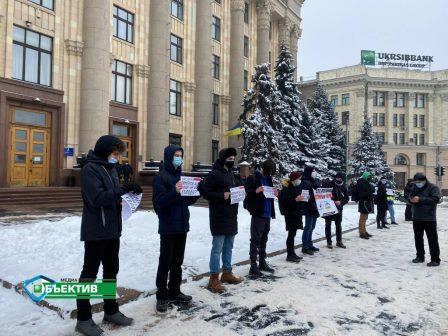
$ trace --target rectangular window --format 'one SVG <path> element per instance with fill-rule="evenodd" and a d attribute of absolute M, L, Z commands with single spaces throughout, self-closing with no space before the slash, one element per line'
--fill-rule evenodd
<path fill-rule="evenodd" d="M 376 132 L 375 134 L 377 138 L 378 141 L 382 144 L 384 144 L 385 140 L 385 133 L 383 132 Z"/>
<path fill-rule="evenodd" d="M 219 125 L 220 107 L 219 99 L 219 95 L 215 94 L 213 94 L 212 97 L 212 107 L 213 121 L 213 125 Z"/>
<path fill-rule="evenodd" d="M 378 116 L 379 117 L 378 120 L 378 126 L 385 126 L 385 114 L 383 113 L 379 113 Z"/>
<path fill-rule="evenodd" d="M 183 51 L 183 39 L 173 34 L 171 34 L 170 41 L 170 59 L 175 62 L 182 64 L 183 60 L 182 54 L 183 55 L 182 49 Z"/>
<path fill-rule="evenodd" d="M 36 4 L 51 10 L 54 10 L 54 0 L 28 0 Z"/>
<path fill-rule="evenodd" d="M 19 80 L 27 81 L 47 86 L 51 86 L 52 82 L 52 48 L 53 38 L 16 26 L 13 26 L 13 54 L 12 77 Z"/>
<path fill-rule="evenodd" d="M 385 92 L 381 92 L 375 91 L 373 99 L 373 106 L 385 106 Z"/>
<path fill-rule="evenodd" d="M 244 57 L 248 57 L 249 55 L 249 38 L 248 36 L 244 36 Z"/>
<path fill-rule="evenodd" d="M 213 140 L 212 141 L 212 162 L 216 162 L 218 160 L 219 146 L 219 141 Z"/>
<path fill-rule="evenodd" d="M 341 116 L 342 118 L 342 125 L 349 125 L 349 111 L 344 111 Z"/>
<path fill-rule="evenodd" d="M 425 145 L 425 134 L 419 134 L 419 145 Z"/>
<path fill-rule="evenodd" d="M 424 108 L 425 106 L 425 95 L 423 94 L 416 94 L 415 101 L 415 107 L 420 108 Z"/>
<path fill-rule="evenodd" d="M 425 164 L 425 153 L 417 153 L 416 156 L 416 164 L 419 166 L 424 166 Z"/>
<path fill-rule="evenodd" d="M 113 8 L 113 36 L 131 43 L 133 43 L 134 27 L 134 14 L 131 13 L 114 5 Z"/>
<path fill-rule="evenodd" d="M 418 145 L 418 134 L 416 133 L 414 133 L 413 138 L 414 145 Z"/>
<path fill-rule="evenodd" d="M 244 21 L 247 25 L 249 22 L 249 3 L 247 2 L 245 2 L 244 13 Z"/>
<path fill-rule="evenodd" d="M 175 17 L 180 20 L 183 20 L 183 0 L 171 0 L 171 15 Z"/>
<path fill-rule="evenodd" d="M 132 65 L 116 60 L 115 60 L 113 64 L 112 75 L 112 100 L 121 103 L 128 104 L 132 104 L 132 74 L 133 72 Z"/>
<path fill-rule="evenodd" d="M 398 133 L 393 133 L 393 142 L 394 144 L 398 144 Z"/>
<path fill-rule="evenodd" d="M 342 105 L 349 105 L 350 103 L 350 94 L 346 93 L 348 94 L 342 94 Z"/>
<path fill-rule="evenodd" d="M 212 38 L 217 41 L 220 41 L 221 39 L 221 22 L 220 18 L 216 17 L 217 16 L 212 16 Z"/>
<path fill-rule="evenodd" d="M 393 106 L 396 107 L 405 107 L 405 94 L 403 93 L 395 93 L 394 97 Z"/>
<path fill-rule="evenodd" d="M 413 118 L 413 125 L 414 127 L 418 127 L 418 115 L 414 115 Z"/>
<path fill-rule="evenodd" d="M 419 115 L 419 127 L 423 128 L 424 126 L 425 128 L 425 115 Z"/>
<path fill-rule="evenodd" d="M 332 106 L 334 107 L 338 105 L 338 95 L 332 95 L 330 99 Z"/>
<path fill-rule="evenodd" d="M 182 135 L 174 134 L 170 133 L 169 136 L 169 145 L 176 145 L 182 147 Z"/>
<path fill-rule="evenodd" d="M 376 113 L 373 114 L 373 118 L 372 120 L 373 126 L 378 126 L 378 114 Z"/>
<path fill-rule="evenodd" d="M 213 55 L 212 66 L 213 64 L 212 68 L 213 74 L 212 72 L 213 78 L 220 80 L 220 57 L 216 55 Z"/>
<path fill-rule="evenodd" d="M 170 103 L 169 111 L 171 115 L 180 116 L 181 116 L 182 102 L 182 92 L 181 83 L 175 80 L 171 79 L 170 80 L 170 90 L 169 105 Z"/>
<path fill-rule="evenodd" d="M 400 114 L 399 117 L 399 125 L 400 127 L 404 127 L 405 125 L 405 114 Z"/>
<path fill-rule="evenodd" d="M 394 113 L 393 116 L 393 127 L 397 127 L 398 125 L 398 114 Z"/>
<path fill-rule="evenodd" d="M 406 144 L 405 143 L 405 133 L 400 133 L 399 138 L 400 142 L 398 142 L 402 145 Z"/>
<path fill-rule="evenodd" d="M 248 71 L 246 70 L 244 70 L 244 90 L 246 90 L 247 92 L 249 85 L 249 80 L 248 76 L 249 78 Z"/>

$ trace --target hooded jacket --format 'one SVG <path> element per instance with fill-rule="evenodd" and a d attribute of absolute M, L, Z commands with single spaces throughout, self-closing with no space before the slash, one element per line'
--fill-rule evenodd
<path fill-rule="evenodd" d="M 203 195 L 209 202 L 209 210 L 210 228 L 212 236 L 221 235 L 236 235 L 238 232 L 237 218 L 238 212 L 238 204 L 231 204 L 230 196 L 226 201 L 224 198 L 224 192 L 229 192 L 231 188 L 243 185 L 242 184 L 239 178 L 232 171 L 225 168 L 224 163 L 227 158 L 236 154 L 235 148 L 227 148 L 220 151 L 218 160 L 214 164 L 212 170 L 205 179 L 202 190 Z"/>
<path fill-rule="evenodd" d="M 385 209 L 387 208 L 388 199 L 386 198 L 388 197 L 387 192 L 386 185 L 381 182 L 381 180 L 380 180 L 377 185 L 377 193 L 375 198 L 375 202 L 377 205 L 377 207 Z"/>
<path fill-rule="evenodd" d="M 283 187 L 280 193 L 279 198 L 279 206 L 285 217 L 293 217 L 302 218 L 302 207 L 305 202 L 298 202 L 295 200 L 297 196 L 301 195 L 302 190 L 300 186 L 294 186 L 291 181 L 289 179 L 282 181 Z"/>
<path fill-rule="evenodd" d="M 159 219 L 159 234 L 183 234 L 189 232 L 189 221 L 190 215 L 188 206 L 194 204 L 199 197 L 183 197 L 176 191 L 175 184 L 179 181 L 182 174 L 181 167 L 175 168 L 172 162 L 175 152 L 180 150 L 183 155 L 183 149 L 175 145 L 170 145 L 164 149 L 164 160 L 157 175 L 153 178 L 153 189 L 152 202 Z"/>
<path fill-rule="evenodd" d="M 256 194 L 256 189 L 262 185 L 261 178 L 262 173 L 260 171 L 256 171 L 255 174 L 248 177 L 245 183 L 245 187 L 247 195 L 244 201 L 244 206 L 249 212 L 253 216 L 263 217 L 264 210 L 266 198 L 263 192 Z M 272 218 L 276 218 L 275 217 L 274 199 L 269 199 L 271 209 L 270 213 Z M 273 187 L 272 175 L 266 178 L 270 187 Z"/>
<path fill-rule="evenodd" d="M 306 166 L 303 173 L 301 182 L 300 187 L 303 190 L 309 190 L 309 198 L 308 202 L 303 202 L 302 206 L 303 208 L 303 214 L 306 216 L 320 217 L 317 207 L 314 195 L 314 189 L 319 188 L 321 184 L 311 176 L 313 171 L 314 171 L 314 167 Z"/>
<path fill-rule="evenodd" d="M 411 191 L 409 196 L 409 200 L 415 196 L 419 196 L 419 203 L 411 203 L 412 209 L 412 221 L 436 221 L 436 209 L 441 197 L 440 189 L 435 185 L 431 183 L 425 178 L 426 182 L 422 188 L 418 188 L 414 185 Z"/>
<path fill-rule="evenodd" d="M 357 182 L 356 186 L 358 198 L 358 212 L 365 214 L 373 213 L 374 211 L 373 197 L 374 189 L 373 185 L 369 181 L 364 178 L 360 178 Z"/>

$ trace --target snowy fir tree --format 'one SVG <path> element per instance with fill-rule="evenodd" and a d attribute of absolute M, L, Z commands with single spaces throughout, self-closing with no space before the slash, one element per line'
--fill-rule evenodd
<path fill-rule="evenodd" d="M 328 99 L 327 94 L 321 85 L 318 84 L 309 105 L 310 108 L 318 126 L 317 128 L 319 132 L 315 136 L 322 138 L 323 146 L 320 147 L 320 156 L 324 158 L 328 166 L 327 176 L 334 177 L 339 172 L 345 172 L 346 168 L 346 153 L 345 136 L 339 124 L 337 115 L 335 114 L 333 106 Z"/>

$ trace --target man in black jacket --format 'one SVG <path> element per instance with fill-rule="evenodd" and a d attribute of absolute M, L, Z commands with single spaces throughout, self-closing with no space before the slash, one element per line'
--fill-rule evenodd
<path fill-rule="evenodd" d="M 377 185 L 377 192 L 375 197 L 375 201 L 377 206 L 377 217 L 376 215 L 377 227 L 379 229 L 388 229 L 390 228 L 386 226 L 386 217 L 388 204 L 386 184 L 388 183 L 387 179 L 385 177 L 381 177 L 381 178 Z"/>
<path fill-rule="evenodd" d="M 245 185 L 247 196 L 244 202 L 245 207 L 250 213 L 252 217 L 251 222 L 250 257 L 251 263 L 249 274 L 253 276 L 262 276 L 262 271 L 274 273 L 274 269 L 267 264 L 266 259 L 266 246 L 267 244 L 271 218 L 275 218 L 274 198 L 265 198 L 264 191 L 264 186 L 273 187 L 272 177 L 276 171 L 276 163 L 269 159 L 262 163 L 262 172 L 256 171 L 254 175 L 249 176 Z M 257 258 L 259 255 L 259 265 L 257 265 Z M 278 195 L 277 189 L 274 195 Z"/>
<path fill-rule="evenodd" d="M 103 279 L 110 279 L 115 280 L 119 269 L 119 249 L 122 226 L 121 213 L 121 196 L 127 192 L 142 193 L 141 187 L 134 183 L 129 183 L 120 188 L 118 175 L 115 167 L 119 160 L 121 154 L 125 149 L 124 143 L 119 139 L 110 135 L 106 135 L 99 138 L 93 151 L 90 151 L 81 170 L 81 190 L 83 201 L 83 211 L 81 225 L 81 239 L 84 243 L 85 250 L 83 267 L 80 277 L 80 282 L 91 282 L 95 281 L 100 264 L 103 264 Z M 77 319 L 76 330 L 84 335 L 101 335 L 104 331 L 92 321 L 91 306 L 88 299 L 77 299 Z M 115 299 L 105 299 L 104 304 L 104 321 L 118 325 L 130 325 L 134 320 L 123 315 L 118 309 L 118 305 Z"/>
<path fill-rule="evenodd" d="M 368 239 L 373 236 L 369 234 L 366 229 L 366 222 L 370 213 L 374 213 L 374 204 L 373 200 L 374 188 L 372 184 L 370 183 L 371 179 L 371 172 L 364 172 L 361 177 L 357 182 L 356 187 L 356 198 L 358 201 L 358 212 L 360 213 L 359 224 L 359 234 L 360 238 L 364 239 Z"/>
<path fill-rule="evenodd" d="M 346 187 L 344 183 L 345 175 L 342 173 L 337 173 L 334 179 L 328 187 L 332 187 L 332 198 L 339 212 L 336 214 L 324 217 L 325 219 L 325 234 L 327 242 L 327 247 L 331 249 L 333 248 L 332 242 L 331 231 L 331 224 L 333 220 L 335 222 L 336 230 L 336 246 L 342 248 L 347 248 L 342 242 L 342 229 L 343 207 L 348 203 L 349 199 L 348 192 Z"/>
<path fill-rule="evenodd" d="M 233 170 L 236 154 L 236 148 L 225 148 L 220 151 L 218 160 L 214 164 L 212 170 L 205 179 L 201 189 L 202 196 L 209 201 L 210 230 L 213 237 L 210 259 L 210 277 L 208 287 L 209 290 L 215 293 L 222 293 L 225 289 L 221 282 L 232 284 L 238 284 L 243 280 L 239 277 L 235 276 L 232 272 L 232 254 L 234 238 L 238 232 L 238 226 L 237 219 L 239 203 L 231 204 L 230 193 L 230 189 L 242 185 L 238 177 L 234 174 Z M 221 256 L 223 263 L 223 272 L 221 278 L 219 282 L 220 264 Z"/>
<path fill-rule="evenodd" d="M 429 266 L 440 266 L 440 254 L 437 231 L 436 209 L 441 197 L 440 189 L 435 185 L 429 182 L 424 174 L 418 172 L 414 177 L 414 186 L 411 191 L 409 196 L 409 200 L 412 205 L 412 215 L 415 243 L 417 253 L 416 257 L 413 261 L 413 263 L 423 263 L 425 258 L 424 240 L 423 237 L 426 231 L 431 258 L 431 262 L 426 265 Z"/>

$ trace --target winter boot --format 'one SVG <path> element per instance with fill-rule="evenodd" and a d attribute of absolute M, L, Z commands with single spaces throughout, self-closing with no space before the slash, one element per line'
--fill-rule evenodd
<path fill-rule="evenodd" d="M 390 223 L 393 225 L 398 225 L 398 223 L 394 221 Z"/>
<path fill-rule="evenodd" d="M 310 249 L 302 249 L 302 253 L 310 255 L 314 255 L 314 251 L 313 251 Z"/>
<path fill-rule="evenodd" d="M 192 300 L 192 296 L 186 295 L 182 293 L 180 293 L 176 296 L 172 297 L 170 297 L 170 301 L 171 301 L 176 304 L 187 304 L 191 302 Z"/>
<path fill-rule="evenodd" d="M 432 261 L 426 264 L 428 265 L 426 266 L 431 267 L 436 267 L 440 265 L 440 262 Z"/>
<path fill-rule="evenodd" d="M 75 330 L 83 335 L 88 336 L 97 336 L 104 335 L 104 330 L 99 327 L 93 320 L 94 319 L 88 319 L 90 320 L 82 321 L 78 320 L 76 324 Z"/>
<path fill-rule="evenodd" d="M 332 249 L 333 249 L 333 247 L 332 242 L 328 242 L 327 244 L 327 248 Z"/>
<path fill-rule="evenodd" d="M 367 231 L 366 234 L 369 238 L 372 237 L 374 236 L 369 233 Z"/>
<path fill-rule="evenodd" d="M 252 261 L 251 264 L 250 270 L 249 271 L 249 275 L 255 277 L 262 277 L 263 275 L 263 274 L 260 270 L 256 262 Z"/>
<path fill-rule="evenodd" d="M 360 238 L 368 240 L 369 238 L 370 237 L 366 234 L 362 234 L 361 236 L 360 234 Z"/>
<path fill-rule="evenodd" d="M 273 268 L 268 265 L 265 259 L 260 258 L 259 267 L 260 271 L 264 271 L 272 274 L 276 271 Z"/>
<path fill-rule="evenodd" d="M 382 228 L 387 229 L 391 229 L 389 227 L 384 224 L 383 223 Z"/>
<path fill-rule="evenodd" d="M 210 277 L 209 282 L 207 287 L 211 292 L 216 293 L 222 293 L 225 291 L 225 287 L 223 286 L 219 280 L 219 274 L 211 274 Z"/>
<path fill-rule="evenodd" d="M 345 248 L 347 247 L 341 242 L 337 242 L 336 246 L 340 248 L 346 249 Z"/>
<path fill-rule="evenodd" d="M 240 277 L 236 276 L 231 272 L 233 271 L 224 271 L 221 276 L 221 281 L 222 283 L 233 284 L 238 284 L 242 282 L 244 280 Z"/>
<path fill-rule="evenodd" d="M 156 306 L 156 311 L 161 314 L 163 314 L 167 312 L 169 307 L 169 301 L 167 300 L 161 299 L 157 299 Z"/>
<path fill-rule="evenodd" d="M 105 314 L 103 319 L 103 323 L 109 323 L 114 324 L 120 326 L 129 326 L 134 322 L 133 318 L 126 317 L 126 316 L 122 313 L 118 311 L 117 312 L 111 315 Z"/>
<path fill-rule="evenodd" d="M 417 257 L 411 261 L 413 262 L 411 263 L 422 263 L 424 262 L 424 258 L 421 258 Z"/>
<path fill-rule="evenodd" d="M 288 262 L 299 263 L 302 258 L 301 258 L 298 256 L 294 254 L 288 254 L 286 259 Z"/>

